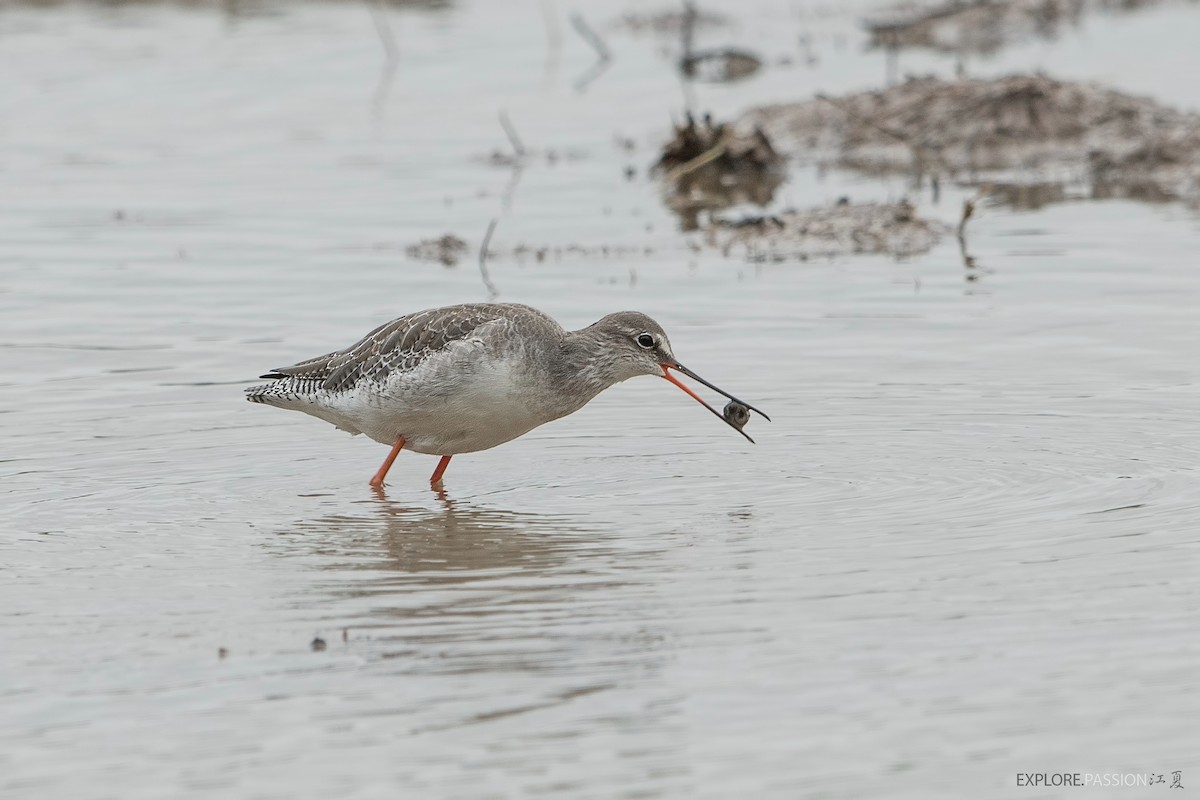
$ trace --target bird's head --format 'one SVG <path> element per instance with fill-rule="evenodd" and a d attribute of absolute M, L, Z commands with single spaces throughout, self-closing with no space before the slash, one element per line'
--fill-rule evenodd
<path fill-rule="evenodd" d="M 607 315 L 586 330 L 601 348 L 613 378 L 617 382 L 641 375 L 653 375 L 665 378 L 696 400 L 752 442 L 751 438 L 736 424 L 712 407 L 671 373 L 672 370 L 690 377 L 727 398 L 768 419 L 767 415 L 705 380 L 684 366 L 676 359 L 666 333 L 658 323 L 648 316 L 639 312 L 625 311 Z"/>

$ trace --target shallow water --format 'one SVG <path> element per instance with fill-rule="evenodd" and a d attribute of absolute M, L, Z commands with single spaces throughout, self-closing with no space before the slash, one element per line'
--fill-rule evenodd
<path fill-rule="evenodd" d="M 555 56 L 537 6 L 466 3 L 389 13 L 400 51 L 390 88 L 370 15 L 355 2 L 236 14 L 162 6 L 3 8 L 0 19 L 0 92 L 0 463 L 4 538 L 0 539 L 0 795 L 6 798 L 333 797 L 1052 797 L 1062 790 L 1014 789 L 1017 772 L 1154 772 L 1197 780 L 1197 552 L 1199 221 L 1187 208 L 1115 202 L 1056 205 L 1034 213 L 987 207 L 969 226 L 970 271 L 953 239 L 907 263 L 869 257 L 756 267 L 690 248 L 643 173 L 684 94 L 661 52 L 668 40 L 614 30 L 615 9 L 599 2 L 580 7 L 614 49 L 614 64 L 579 92 L 594 57 L 551 3 L 563 46 Z M 473 251 L 493 216 L 496 246 L 580 246 L 542 262 L 498 257 L 489 265 L 502 299 L 532 303 L 576 327 L 618 308 L 640 308 L 663 322 L 683 363 L 773 415 L 750 423 L 753 447 L 671 387 L 646 378 L 611 389 L 582 411 L 496 450 L 454 459 L 441 498 L 426 488 L 433 458 L 400 457 L 384 499 L 365 486 L 386 449 L 303 416 L 245 404 L 240 389 L 263 370 L 344 345 L 398 313 L 484 297 Z M 691 86 L 699 106 L 731 114 L 754 103 L 879 85 L 885 56 L 864 51 L 853 8 L 761 3 L 757 19 L 702 34 L 706 42 L 758 45 L 769 67 L 746 83 Z M 971 67 L 980 75 L 1044 66 L 1200 110 L 1200 90 L 1185 68 L 1198 10 L 1171 4 L 1130 18 L 1095 17 L 1057 43 L 1020 46 Z M 904 186 L 799 171 L 780 192 L 781 204 L 899 193 Z M 470 240 L 471 255 L 455 269 L 407 259 L 405 246 L 449 231 Z M 503 107 L 534 154 L 519 175 L 486 162 L 508 144 L 496 118 Z M 904 53 L 901 68 L 953 74 L 953 59 Z M 924 212 L 955 219 L 954 192 Z M 796 42 L 809 34 L 819 61 L 809 66 Z"/>

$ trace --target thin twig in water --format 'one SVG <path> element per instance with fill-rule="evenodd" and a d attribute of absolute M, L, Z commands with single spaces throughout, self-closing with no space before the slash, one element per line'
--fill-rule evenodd
<path fill-rule="evenodd" d="M 960 241 L 965 240 L 965 231 L 967 223 L 974 213 L 975 207 L 975 198 L 970 198 L 964 201 L 962 215 L 957 230 L 957 235 Z"/>
<path fill-rule="evenodd" d="M 574 86 L 577 92 L 583 93 L 588 86 L 607 70 L 610 65 L 608 61 L 599 60 L 576 80 Z"/>
<path fill-rule="evenodd" d="M 390 91 L 398 65 L 398 46 L 386 14 L 386 9 L 382 8 L 381 0 L 365 0 L 385 52 L 386 57 L 374 95 L 372 105 L 376 117 L 381 116 L 385 101 Z"/>
<path fill-rule="evenodd" d="M 502 110 L 499 113 L 500 123 L 509 139 L 514 151 L 517 161 L 523 160 L 526 154 L 526 151 L 506 111 Z"/>
<path fill-rule="evenodd" d="M 520 182 L 524 166 L 520 162 L 514 164 L 510 178 L 506 185 L 501 197 L 501 208 L 506 216 L 511 210 L 513 197 Z"/>
<path fill-rule="evenodd" d="M 719 143 L 705 152 L 674 168 L 665 175 L 666 182 L 675 182 L 699 168 L 721 157 L 726 151 L 725 143 Z"/>
<path fill-rule="evenodd" d="M 381 0 L 366 0 L 369 9 L 388 61 L 395 61 L 398 56 L 398 48 L 397 43 L 386 16 L 386 11 L 381 4 Z"/>
<path fill-rule="evenodd" d="M 577 12 L 571 15 L 571 21 L 573 25 L 582 38 L 589 43 L 597 53 L 599 59 L 606 62 L 611 60 L 611 52 L 605 43 L 586 22 L 582 15 Z"/>
<path fill-rule="evenodd" d="M 985 184 L 979 188 L 975 194 L 964 201 L 962 215 L 957 230 L 958 238 L 961 240 L 965 238 L 965 232 L 968 221 L 972 218 L 976 209 L 978 203 L 984 199 L 991 191 L 991 184 Z"/>
<path fill-rule="evenodd" d="M 681 26 L 681 42 L 682 56 L 680 61 L 681 65 L 689 63 L 692 53 L 695 21 L 697 14 L 696 8 L 692 2 L 685 0 L 683 16 Z M 694 90 L 692 84 L 693 75 L 686 70 L 680 68 L 679 73 L 680 77 L 685 109 L 690 112 L 696 106 Z"/>
<path fill-rule="evenodd" d="M 560 60 L 563 42 L 561 29 L 552 4 L 553 0 L 541 0 L 541 8 L 547 36 L 547 49 L 546 70 L 548 78 L 556 72 Z"/>
<path fill-rule="evenodd" d="M 968 253 L 967 244 L 965 233 L 966 224 L 973 212 L 974 208 L 974 204 L 973 200 L 965 200 L 964 205 L 963 214 L 958 227 L 957 238 L 960 250 L 960 254 L 964 267 L 968 270 L 973 270 L 976 266 L 976 258 Z M 967 272 L 967 280 L 972 281 L 977 280 L 977 275 L 971 272 Z"/>
<path fill-rule="evenodd" d="M 481 276 L 484 284 L 488 292 L 488 301 L 494 300 L 499 296 L 499 292 L 491 280 L 486 265 L 489 244 L 494 231 L 498 223 L 498 219 L 493 218 L 490 222 L 483 240 L 481 246 L 479 257 L 479 264 Z"/>
<path fill-rule="evenodd" d="M 957 237 L 960 247 L 960 253 L 965 268 L 969 270 L 975 269 L 977 265 L 976 259 L 968 253 L 966 237 L 966 229 L 968 221 L 972 218 L 978 204 L 990 191 L 990 185 L 983 185 L 976 194 L 964 201 L 962 215 L 957 230 Z M 968 273 L 967 277 L 969 281 L 977 280 L 978 275 L 973 273 Z"/>
<path fill-rule="evenodd" d="M 681 45 L 682 52 L 681 63 L 686 63 L 691 58 L 694 38 L 695 21 L 698 15 L 695 5 L 689 0 L 685 0 L 681 24 Z"/>
<path fill-rule="evenodd" d="M 580 13 L 575 13 L 570 16 L 572 24 L 580 35 L 590 44 L 597 53 L 598 59 L 575 83 L 576 90 L 582 92 L 609 67 L 612 59 L 611 52 L 604 42 L 586 22 Z"/>

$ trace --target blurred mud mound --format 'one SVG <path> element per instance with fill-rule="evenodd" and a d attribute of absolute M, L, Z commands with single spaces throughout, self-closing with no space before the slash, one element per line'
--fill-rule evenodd
<path fill-rule="evenodd" d="M 1200 202 L 1200 117 L 1149 100 L 1086 83 L 1066 82 L 1037 75 L 949 82 L 933 78 L 912 79 L 883 91 L 763 107 L 749 112 L 738 123 L 739 130 L 762 131 L 797 160 L 821 162 L 873 174 L 906 174 L 943 178 L 969 184 L 985 182 L 1003 186 L 1084 185 L 1093 197 L 1121 196 L 1147 200 Z"/>
<path fill-rule="evenodd" d="M 909 48 L 958 53 L 992 54 L 1009 44 L 1037 38 L 1048 40 L 1056 39 L 1066 28 L 1078 26 L 1087 13 L 1095 11 L 1130 12 L 1158 5 L 1164 0 L 948 0 L 944 2 L 905 2 L 882 10 L 862 22 L 869 34 L 871 47 L 901 49 Z"/>
<path fill-rule="evenodd" d="M 230 17 L 272 15 L 279 13 L 281 9 L 298 3 L 289 3 L 278 0 L 0 0 L 0 11 L 13 7 L 47 7 L 75 5 L 108 8 L 165 6 L 186 7 L 217 10 Z M 453 8 L 456 0 L 379 0 L 384 7 L 400 9 L 415 9 L 425 11 L 441 11 Z M 361 0 L 321 0 L 327 2 L 348 5 L 352 3 L 361 4 Z"/>
<path fill-rule="evenodd" d="M 700 125 L 689 115 L 683 125 L 676 127 L 673 137 L 664 145 L 662 154 L 652 168 L 664 178 L 667 205 L 681 216 L 685 231 L 698 228 L 698 216 L 701 211 L 725 208 L 738 203 L 749 202 L 762 206 L 769 203 L 785 175 L 784 160 L 776 151 L 767 135 L 757 126 L 750 126 L 746 133 L 739 133 L 730 125 L 715 123 L 707 114 Z"/>
<path fill-rule="evenodd" d="M 446 266 L 454 266 L 467 252 L 468 246 L 466 241 L 451 234 L 446 234 L 441 237 L 434 239 L 427 239 L 406 248 L 406 255 L 415 260 L 436 262 Z"/>
<path fill-rule="evenodd" d="M 677 36 L 688 31 L 705 28 L 721 28 L 729 25 L 732 21 L 724 15 L 700 10 L 691 4 L 685 4 L 682 9 L 666 9 L 656 12 L 627 12 L 620 18 L 615 27 L 634 33 L 650 33 L 661 35 Z"/>
<path fill-rule="evenodd" d="M 924 253 L 933 247 L 950 229 L 943 223 L 918 217 L 913 206 L 907 202 L 853 204 L 843 200 L 831 206 L 802 210 L 789 210 L 776 215 L 732 221 L 715 219 L 705 229 L 709 244 L 720 249 L 727 257 L 740 248 L 748 261 L 760 263 L 800 260 L 856 254 L 881 254 L 903 257 Z"/>

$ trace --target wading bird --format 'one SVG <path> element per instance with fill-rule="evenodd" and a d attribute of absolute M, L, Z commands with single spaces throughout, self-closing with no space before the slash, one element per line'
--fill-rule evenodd
<path fill-rule="evenodd" d="M 639 375 L 657 375 L 675 384 L 752 442 L 739 425 L 722 415 L 671 373 L 678 372 L 769 419 L 767 415 L 699 377 L 676 360 L 664 330 L 647 315 L 628 311 L 610 314 L 580 331 L 567 331 L 548 315 L 525 305 L 488 303 L 459 305 L 411 313 L 376 328 L 351 347 L 274 370 L 260 376 L 272 382 L 245 389 L 248 401 L 309 413 L 344 430 L 391 446 L 391 451 L 369 483 L 378 489 L 401 449 L 442 457 L 429 481 L 438 485 L 453 455 L 488 449 L 516 438 L 541 425 L 577 411 L 607 387 Z"/>

